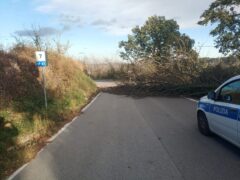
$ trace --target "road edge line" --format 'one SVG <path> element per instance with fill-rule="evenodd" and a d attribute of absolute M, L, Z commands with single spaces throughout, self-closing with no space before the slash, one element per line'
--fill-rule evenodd
<path fill-rule="evenodd" d="M 23 165 L 14 172 L 11 176 L 7 178 L 7 180 L 11 180 L 17 176 L 29 163 L 27 163 Z"/>
<path fill-rule="evenodd" d="M 79 116 L 77 116 L 73 118 L 73 120 L 66 124 L 55 134 L 47 140 L 47 143 L 50 143 L 56 139 L 62 132 L 66 130 L 66 128 L 72 124 L 78 117 L 79 119 Z M 86 111 L 99 96 L 100 96 L 101 92 L 99 93 L 98 94 L 98 95 L 94 97 L 94 99 L 81 110 L 82 113 Z"/>
<path fill-rule="evenodd" d="M 82 109 L 81 112 L 83 113 L 92 105 L 95 100 L 96 102 L 96 99 L 103 93 L 99 92 L 97 96 L 95 96 L 93 100 Z"/>
<path fill-rule="evenodd" d="M 64 131 L 65 131 L 67 127 L 75 121 L 79 116 L 77 116 L 73 118 L 72 121 L 71 121 L 63 126 L 59 131 L 47 140 L 47 143 L 50 143 L 58 137 L 58 135 L 59 135 Z"/>

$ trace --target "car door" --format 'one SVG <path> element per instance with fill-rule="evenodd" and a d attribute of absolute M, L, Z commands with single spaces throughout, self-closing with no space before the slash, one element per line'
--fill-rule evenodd
<path fill-rule="evenodd" d="M 240 126 L 238 119 L 239 112 L 240 108 L 240 80 L 236 80 L 225 85 L 220 89 L 216 100 L 212 104 L 210 108 L 211 116 L 211 120 L 212 126 L 215 132 L 221 136 L 235 143 L 238 143 L 238 126 Z"/>

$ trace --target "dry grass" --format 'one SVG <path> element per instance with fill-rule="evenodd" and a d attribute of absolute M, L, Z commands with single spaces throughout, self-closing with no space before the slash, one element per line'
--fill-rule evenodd
<path fill-rule="evenodd" d="M 158 62 L 153 59 L 147 58 L 144 60 L 136 60 L 125 65 L 126 69 L 122 73 L 121 80 L 125 83 L 126 87 L 125 89 L 134 89 L 135 92 L 139 92 L 140 94 L 144 94 L 152 95 L 150 94 L 159 95 L 187 95 L 192 96 L 199 97 L 205 94 L 210 90 L 213 90 L 217 87 L 223 82 L 232 77 L 240 74 L 240 60 L 236 58 L 230 58 L 230 56 L 226 62 L 226 58 L 212 61 L 207 59 L 199 59 L 196 54 L 190 54 L 184 51 L 180 51 L 178 56 L 170 57 L 164 62 Z"/>
<path fill-rule="evenodd" d="M 46 69 L 48 108 L 47 113 L 45 109 L 41 77 L 41 70 L 35 66 L 35 59 L 34 55 L 35 49 L 30 47 L 15 47 L 9 52 L 0 52 L 0 126 L 0 179 L 6 176 L 18 167 L 36 155 L 36 151 L 44 144 L 46 138 L 55 132 L 76 114 L 84 104 L 86 104 L 91 95 L 95 93 L 97 89 L 94 83 L 89 77 L 84 74 L 82 64 L 70 58 L 63 55 L 59 55 L 52 51 L 48 53 L 48 60 L 49 65 Z"/>
<path fill-rule="evenodd" d="M 125 64 L 124 64 L 120 62 L 116 62 L 108 60 L 109 61 L 103 62 L 96 62 L 98 61 L 92 62 L 85 62 L 85 67 L 84 67 L 86 72 L 91 78 L 96 79 L 120 79 L 124 68 L 125 68 Z"/>

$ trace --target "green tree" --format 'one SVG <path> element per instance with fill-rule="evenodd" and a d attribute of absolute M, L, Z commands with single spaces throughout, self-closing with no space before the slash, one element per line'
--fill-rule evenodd
<path fill-rule="evenodd" d="M 216 24 L 216 27 L 209 33 L 213 36 L 216 37 L 216 47 L 219 48 L 219 52 L 220 52 L 226 55 L 231 54 L 239 56 L 240 54 L 240 5 L 240 0 L 215 0 L 206 11 L 202 14 L 201 19 L 198 23 L 198 24 L 202 25 L 206 25 L 210 23 L 212 24 Z"/>
<path fill-rule="evenodd" d="M 142 27 L 137 26 L 132 29 L 132 34 L 128 36 L 128 41 L 122 41 L 119 43 L 119 47 L 122 48 L 120 55 L 123 59 L 127 60 L 132 61 L 147 59 L 152 59 L 159 62 L 166 62 L 171 57 L 175 54 L 178 49 L 184 47 L 187 51 L 191 52 L 195 42 L 186 35 L 179 32 L 179 26 L 175 20 L 166 20 L 165 17 L 153 16 L 148 18 L 148 19 Z"/>

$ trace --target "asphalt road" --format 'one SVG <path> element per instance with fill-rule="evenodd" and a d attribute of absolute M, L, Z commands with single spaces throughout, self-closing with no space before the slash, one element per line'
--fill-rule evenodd
<path fill-rule="evenodd" d="M 103 93 L 99 97 L 82 115 L 69 126 L 33 160 L 13 179 L 30 180 L 53 180 L 57 179 L 68 180 L 166 180 L 174 179 L 201 180 L 225 180 L 240 179 L 240 153 L 239 149 L 227 142 L 216 136 L 210 138 L 202 136 L 198 131 L 196 125 L 196 103 L 182 98 L 167 98 L 159 97 L 137 98 Z"/>

